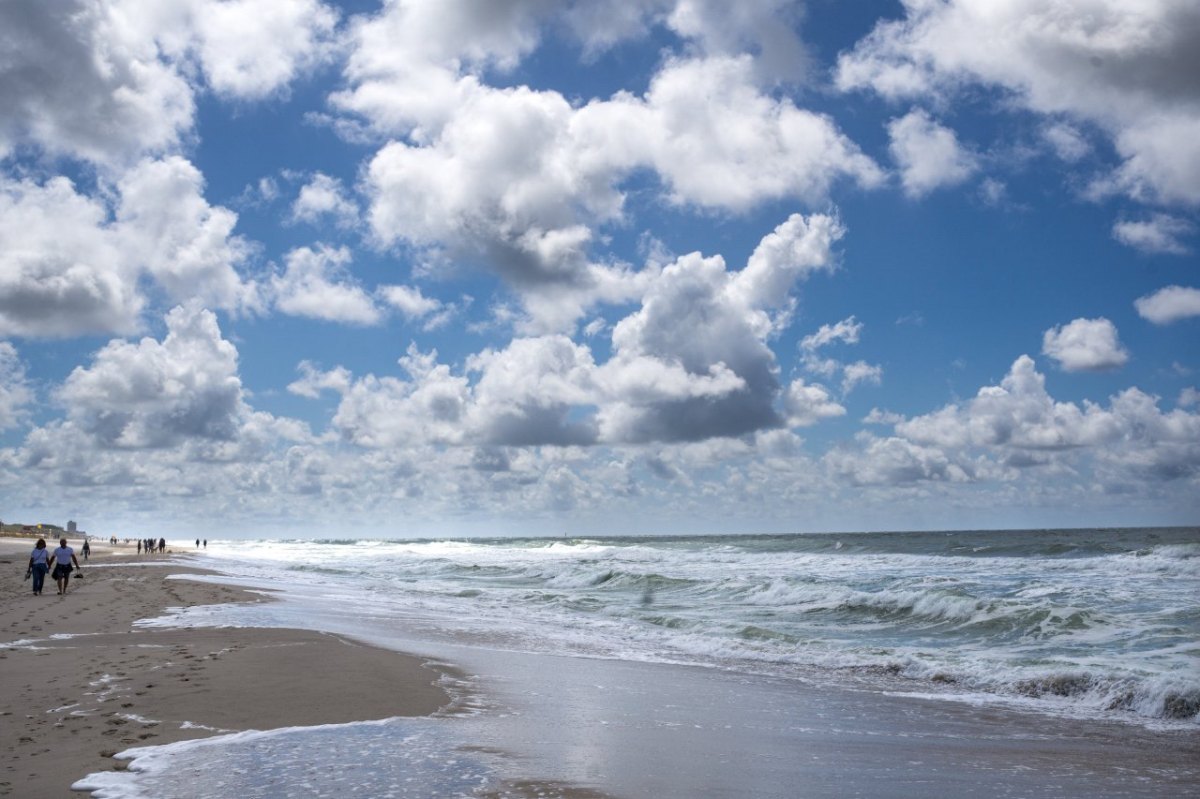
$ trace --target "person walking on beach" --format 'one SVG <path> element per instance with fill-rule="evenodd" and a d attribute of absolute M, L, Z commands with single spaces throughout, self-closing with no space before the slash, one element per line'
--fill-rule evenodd
<path fill-rule="evenodd" d="M 32 576 L 32 589 L 34 595 L 41 595 L 43 588 L 45 576 L 49 569 L 49 552 L 46 547 L 45 539 L 39 538 L 32 552 L 28 566 Z"/>
<path fill-rule="evenodd" d="M 165 538 L 160 538 L 158 544 L 158 553 L 165 553 L 166 543 Z"/>
<path fill-rule="evenodd" d="M 60 540 L 60 547 L 55 550 L 53 554 L 54 569 L 53 576 L 57 582 L 59 595 L 66 595 L 72 566 L 76 569 L 80 568 L 73 549 L 69 546 L 65 537 Z"/>
<path fill-rule="evenodd" d="M 78 569 L 79 562 L 74 555 L 74 549 L 67 547 L 67 539 L 59 539 L 59 548 L 55 550 L 52 556 L 54 561 L 54 581 L 59 584 L 59 594 L 67 594 L 67 583 L 71 583 L 71 564 Z"/>
<path fill-rule="evenodd" d="M 86 538 L 82 548 L 82 553 L 86 562 L 90 556 L 90 544 Z"/>

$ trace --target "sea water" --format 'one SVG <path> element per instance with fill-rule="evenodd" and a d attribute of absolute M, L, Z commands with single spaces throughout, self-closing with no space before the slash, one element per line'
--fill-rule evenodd
<path fill-rule="evenodd" d="M 1200 730 L 1200 528 L 1109 530 L 1050 530 L 794 535 L 389 541 L 349 540 L 209 541 L 205 563 L 222 574 L 220 581 L 272 589 L 279 602 L 181 609 L 145 624 L 294 626 L 348 633 L 379 644 L 454 660 L 471 659 L 468 650 L 599 662 L 656 663 L 770 680 L 773 687 L 790 681 L 1034 711 L 1052 716 L 1121 722 L 1157 730 Z M 481 761 L 466 771 L 487 783 L 490 766 Z"/>

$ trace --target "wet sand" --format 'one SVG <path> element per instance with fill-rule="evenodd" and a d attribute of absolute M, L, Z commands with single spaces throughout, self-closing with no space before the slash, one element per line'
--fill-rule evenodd
<path fill-rule="evenodd" d="M 280 728 L 430 714 L 449 703 L 449 696 L 436 684 L 442 675 L 417 658 L 365 645 L 340 636 L 288 629 L 137 629 L 135 620 L 160 616 L 166 607 L 264 601 L 261 595 L 230 587 L 167 578 L 190 570 L 167 562 L 171 556 L 132 556 L 133 549 L 96 544 L 80 579 L 72 579 L 68 595 L 59 597 L 49 576 L 42 596 L 33 596 L 30 582 L 22 580 L 34 540 L 0 538 L 0 678 L 0 744 L 3 748 L 0 797 L 78 797 L 69 786 L 88 773 L 126 766 L 112 755 L 131 746 L 160 744 L 239 730 Z"/>

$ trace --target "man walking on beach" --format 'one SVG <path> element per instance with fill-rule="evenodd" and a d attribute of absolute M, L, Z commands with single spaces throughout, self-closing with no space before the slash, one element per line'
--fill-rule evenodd
<path fill-rule="evenodd" d="M 54 564 L 53 576 L 57 582 L 59 595 L 66 595 L 73 563 L 75 569 L 80 568 L 73 549 L 68 546 L 66 537 L 60 539 L 60 547 L 53 552 L 52 557 Z"/>

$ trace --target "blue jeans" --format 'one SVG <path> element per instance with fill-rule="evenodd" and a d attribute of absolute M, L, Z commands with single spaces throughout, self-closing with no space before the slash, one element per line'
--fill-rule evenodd
<path fill-rule="evenodd" d="M 32 566 L 32 590 L 36 593 L 40 593 L 43 588 L 44 580 L 45 576 L 48 571 L 48 566 L 44 564 L 36 564 Z"/>

